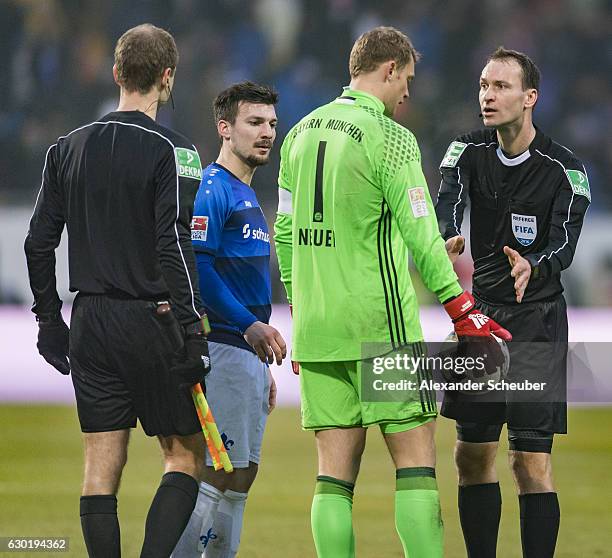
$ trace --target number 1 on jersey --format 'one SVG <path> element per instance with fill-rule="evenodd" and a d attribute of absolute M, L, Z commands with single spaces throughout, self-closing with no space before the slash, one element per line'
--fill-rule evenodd
<path fill-rule="evenodd" d="M 325 141 L 320 141 L 318 145 L 318 149 L 316 165 L 315 184 L 313 215 L 313 222 L 323 222 L 323 173 L 325 154 L 327 142 Z"/>

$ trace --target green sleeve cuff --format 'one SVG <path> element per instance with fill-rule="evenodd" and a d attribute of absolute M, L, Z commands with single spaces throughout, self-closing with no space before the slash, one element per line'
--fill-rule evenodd
<path fill-rule="evenodd" d="M 458 281 L 454 281 L 454 282 L 435 293 L 441 303 L 462 294 L 464 290 L 461 286 Z"/>

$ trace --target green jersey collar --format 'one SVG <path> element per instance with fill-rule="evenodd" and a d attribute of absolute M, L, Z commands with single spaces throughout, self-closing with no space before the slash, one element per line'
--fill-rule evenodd
<path fill-rule="evenodd" d="M 357 104 L 370 107 L 384 114 L 385 110 L 384 103 L 377 97 L 363 91 L 351 89 L 347 86 L 342 89 L 344 89 L 340 99 L 345 98 L 351 98 L 356 100 Z"/>

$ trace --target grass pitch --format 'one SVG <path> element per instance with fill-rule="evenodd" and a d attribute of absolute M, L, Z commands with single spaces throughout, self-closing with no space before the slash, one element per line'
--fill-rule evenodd
<path fill-rule="evenodd" d="M 58 556 L 86 556 L 81 534 L 78 511 L 82 464 L 82 451 L 76 411 L 72 407 L 3 405 L 0 409 L 2 459 L 0 463 L 0 536 L 70 537 L 70 552 Z M 298 409 L 283 408 L 273 412 L 265 438 L 260 473 L 248 500 L 240 554 L 240 558 L 306 558 L 315 556 L 309 528 L 309 511 L 316 469 L 313 435 L 300 431 Z M 554 469 L 562 510 L 562 522 L 556 557 L 561 558 L 610 557 L 609 529 L 611 517 L 612 485 L 608 478 L 612 469 L 611 408 L 570 410 L 570 435 L 556 437 L 553 455 Z M 358 558 L 403 557 L 393 524 L 394 471 L 378 429 L 370 429 L 368 443 L 355 493 L 354 518 Z M 138 429 L 133 435 L 119 498 L 123 557 L 138 557 L 142 540 L 145 514 L 161 476 L 161 460 L 156 441 L 148 439 Z M 453 558 L 465 557 L 456 506 L 456 489 L 452 455 L 454 424 L 444 418 L 438 421 L 438 475 L 446 533 L 446 557 Z M 505 451 L 500 451 L 498 467 L 502 486 L 503 508 L 498 554 L 500 558 L 520 558 L 520 547 L 517 500 L 506 463 Z M 507 449 L 505 429 L 502 438 L 502 450 Z M 5 556 L 33 556 L 14 552 Z"/>

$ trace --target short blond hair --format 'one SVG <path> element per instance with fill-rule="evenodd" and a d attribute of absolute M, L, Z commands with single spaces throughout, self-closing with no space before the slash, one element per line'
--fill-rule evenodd
<path fill-rule="evenodd" d="M 380 26 L 362 34 L 356 41 L 352 48 L 349 60 L 349 70 L 351 78 L 373 71 L 382 63 L 392 60 L 396 62 L 399 68 L 404 68 L 412 59 L 415 63 L 420 59 L 420 55 L 414 47 L 411 41 L 405 34 L 393 27 L 387 26 Z"/>

